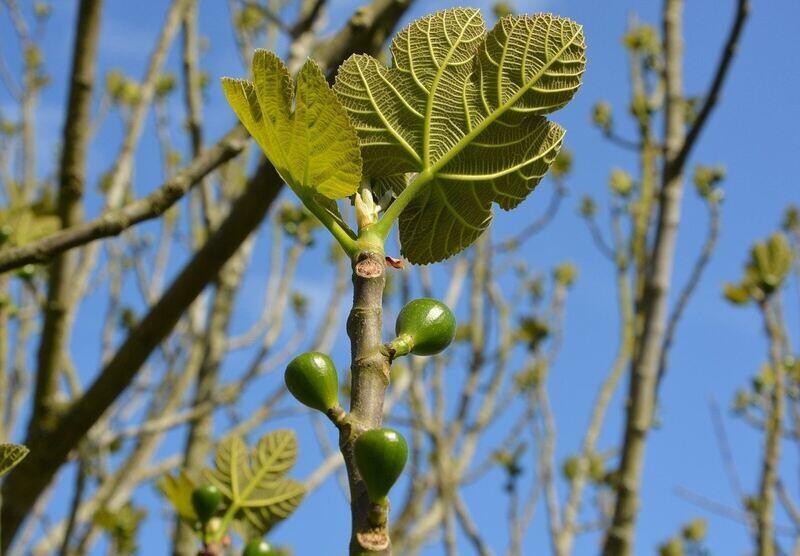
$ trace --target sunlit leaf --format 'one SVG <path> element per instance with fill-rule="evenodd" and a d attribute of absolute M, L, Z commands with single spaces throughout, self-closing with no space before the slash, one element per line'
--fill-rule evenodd
<path fill-rule="evenodd" d="M 328 85 L 318 65 L 309 59 L 298 73 L 296 91 L 288 70 L 277 56 L 267 50 L 256 50 L 252 63 L 253 81 L 227 78 L 222 79 L 225 96 L 242 123 L 256 140 L 283 179 L 303 199 L 316 192 L 329 199 L 337 199 L 351 195 L 356 192 L 361 180 L 361 159 L 357 137 L 339 101 Z"/>
<path fill-rule="evenodd" d="M 585 66 L 585 45 L 581 26 L 570 20 L 548 14 L 503 17 L 488 35 L 479 10 L 458 8 L 442 11 L 413 22 L 397 35 L 392 45 L 393 65 L 390 69 L 368 55 L 354 55 L 339 70 L 334 88 L 358 132 L 366 174 L 376 179 L 416 172 L 433 177 L 403 210 L 399 221 L 402 252 L 413 263 L 429 263 L 452 256 L 473 242 L 491 223 L 493 202 L 506 210 L 516 207 L 540 181 L 559 151 L 565 130 L 543 117 L 565 105 L 578 89 Z"/>
<path fill-rule="evenodd" d="M 177 475 L 173 475 L 167 474 L 158 481 L 157 486 L 166 499 L 171 503 L 179 517 L 192 524 L 198 521 L 198 519 L 191 500 L 193 492 L 197 485 L 188 475 L 185 470 L 181 470 Z"/>

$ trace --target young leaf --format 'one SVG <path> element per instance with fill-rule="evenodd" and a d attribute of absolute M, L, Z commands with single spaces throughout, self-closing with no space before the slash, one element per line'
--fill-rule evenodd
<path fill-rule="evenodd" d="M 262 438 L 249 455 L 245 442 L 239 437 L 235 436 L 223 440 L 216 449 L 214 469 L 207 472 L 207 479 L 218 488 L 229 501 L 227 513 L 233 515 L 241 511 L 246 521 L 261 537 L 279 521 L 285 518 L 296 509 L 304 495 L 304 485 L 283 476 L 294 466 L 297 454 L 297 443 L 293 432 L 289 430 L 280 430 L 269 433 Z"/>
<path fill-rule="evenodd" d="M 197 483 L 191 479 L 184 469 L 175 476 L 168 474 L 163 477 L 158 481 L 157 486 L 159 490 L 170 503 L 180 518 L 191 524 L 194 524 L 199 520 L 192 503 L 192 494 L 197 485 Z"/>
<path fill-rule="evenodd" d="M 516 207 L 539 182 L 561 147 L 564 130 L 543 116 L 564 106 L 578 89 L 585 66 L 585 48 L 582 28 L 573 21 L 548 14 L 503 17 L 489 34 L 478 9 L 452 8 L 415 21 L 397 35 L 392 45 L 393 67 L 387 68 L 371 56 L 353 55 L 340 68 L 334 88 L 358 132 L 366 174 L 379 179 L 414 172 L 419 174 L 403 191 L 384 217 L 388 226 L 399 211 L 401 250 L 411 263 L 430 263 L 452 256 L 472 243 L 490 224 L 492 202 L 507 210 Z"/>
<path fill-rule="evenodd" d="M 296 93 L 288 70 L 276 55 L 266 50 L 256 50 L 252 62 L 253 81 L 223 78 L 222 82 L 225 96 L 242 123 L 256 140 L 283 179 L 302 198 L 318 193 L 331 200 L 349 196 L 356 192 L 361 180 L 361 160 L 357 137 L 341 105 L 329 87 L 321 70 L 313 60 L 308 60 L 298 74 Z"/>
<path fill-rule="evenodd" d="M 29 452 L 28 448 L 22 445 L 3 443 L 0 446 L 0 476 L 5 475 L 25 458 Z"/>

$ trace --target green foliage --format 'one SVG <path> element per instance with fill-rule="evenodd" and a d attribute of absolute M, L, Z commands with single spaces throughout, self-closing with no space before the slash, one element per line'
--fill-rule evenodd
<path fill-rule="evenodd" d="M 684 556 L 685 552 L 683 541 L 680 537 L 676 537 L 671 539 L 659 546 L 658 552 L 659 556 Z"/>
<path fill-rule="evenodd" d="M 571 456 L 566 458 L 562 464 L 562 468 L 561 470 L 564 477 L 569 481 L 571 481 L 575 479 L 578 473 L 580 464 L 580 458 L 577 456 Z"/>
<path fill-rule="evenodd" d="M 795 205 L 791 205 L 785 210 L 782 226 L 783 230 L 788 233 L 800 233 L 800 209 Z"/>
<path fill-rule="evenodd" d="M 324 201 L 350 196 L 356 192 L 361 181 L 361 159 L 356 135 L 341 105 L 329 87 L 322 72 L 315 62 L 308 60 L 300 70 L 295 88 L 288 70 L 277 56 L 267 50 L 255 50 L 252 63 L 253 81 L 223 78 L 222 82 L 225 95 L 234 111 L 281 176 L 306 205 L 321 205 L 331 212 L 335 211 L 335 204 Z"/>
<path fill-rule="evenodd" d="M 388 225 L 398 210 L 402 253 L 410 262 L 424 264 L 448 258 L 468 246 L 490 225 L 493 202 L 507 211 L 517 206 L 539 182 L 561 147 L 564 130 L 543 117 L 567 104 L 580 85 L 585 63 L 583 29 L 571 20 L 547 14 L 503 17 L 488 35 L 479 10 L 458 8 L 442 11 L 413 22 L 395 37 L 391 50 L 394 62 L 390 69 L 371 56 L 354 55 L 340 67 L 334 88 L 358 132 L 366 175 L 376 179 L 416 172 L 418 176 L 408 186 L 396 179 L 397 208 L 386 211 Z"/>
<path fill-rule="evenodd" d="M 579 208 L 579 212 L 581 216 L 588 219 L 592 218 L 596 215 L 597 211 L 597 206 L 596 202 L 591 196 L 585 195 L 581 200 Z"/>
<path fill-rule="evenodd" d="M 613 168 L 609 180 L 609 187 L 614 194 L 623 197 L 625 197 L 629 195 L 633 189 L 634 182 L 632 176 L 627 172 L 618 168 Z"/>
<path fill-rule="evenodd" d="M 492 6 L 492 13 L 497 19 L 501 19 L 508 16 L 514 15 L 515 11 L 514 4 L 510 2 L 502 1 L 497 1 Z"/>
<path fill-rule="evenodd" d="M 39 201 L 23 203 L 13 200 L 10 204 L 0 210 L 0 234 L 3 238 L 2 246 L 19 246 L 36 240 L 60 230 L 60 219 L 55 213 L 55 207 L 50 196 L 44 196 Z"/>
<path fill-rule="evenodd" d="M 632 52 L 641 55 L 648 67 L 654 67 L 661 51 L 661 40 L 655 27 L 651 25 L 636 25 L 627 32 L 623 37 L 623 45 Z"/>
<path fill-rule="evenodd" d="M 701 518 L 697 518 L 686 524 L 682 529 L 682 537 L 688 541 L 695 542 L 699 542 L 705 539 L 707 533 L 708 525 L 706 520 Z"/>
<path fill-rule="evenodd" d="M 170 95 L 175 89 L 177 85 L 177 79 L 174 73 L 167 73 L 159 76 L 156 81 L 155 88 L 155 96 L 162 99 Z"/>
<path fill-rule="evenodd" d="M 571 151 L 565 149 L 561 149 L 551 164 L 550 171 L 554 179 L 560 179 L 566 176 L 571 170 L 573 157 Z"/>
<path fill-rule="evenodd" d="M 162 477 L 157 483 L 157 487 L 162 494 L 170 503 L 180 518 L 191 525 L 195 525 L 199 520 L 199 518 L 195 511 L 192 499 L 193 492 L 196 487 L 196 482 L 192 480 L 184 470 L 182 470 L 175 476 L 168 474 Z"/>
<path fill-rule="evenodd" d="M 681 528 L 680 534 L 675 535 L 665 542 L 660 545 L 658 551 L 659 556 L 679 556 L 690 555 L 701 556 L 709 553 L 702 545 L 707 533 L 707 521 L 701 518 L 691 520 Z"/>
<path fill-rule="evenodd" d="M 52 5 L 48 2 L 41 1 L 37 1 L 33 3 L 34 12 L 34 16 L 39 20 L 45 20 L 51 16 L 52 10 Z"/>
<path fill-rule="evenodd" d="M 223 493 L 227 503 L 223 524 L 227 525 L 226 521 L 234 517 L 243 521 L 262 537 L 277 523 L 288 516 L 296 509 L 304 495 L 303 485 L 285 476 L 295 463 L 297 454 L 297 445 L 294 433 L 289 430 L 279 430 L 266 434 L 250 452 L 244 441 L 238 436 L 228 437 L 219 443 L 215 456 L 215 468 L 206 472 L 206 478 Z"/>
<path fill-rule="evenodd" d="M 6 443 L 2 443 L 0 446 L 0 477 L 6 474 L 10 471 L 17 465 L 27 456 L 29 452 L 28 448 L 22 445 Z"/>
<path fill-rule="evenodd" d="M 455 336 L 456 330 L 456 320 L 451 310 L 443 303 L 437 300 L 429 298 L 420 298 L 411 301 L 402 308 L 398 315 L 395 325 L 395 332 L 398 337 L 389 344 L 393 356 L 407 355 L 409 352 L 416 355 L 433 355 L 439 353 L 449 346 Z"/>
<path fill-rule="evenodd" d="M 517 331 L 517 335 L 520 340 L 525 342 L 530 350 L 535 350 L 551 333 L 550 327 L 547 322 L 540 318 L 533 316 L 521 318 L 520 323 Z"/>
<path fill-rule="evenodd" d="M 698 164 L 695 168 L 693 179 L 696 190 L 699 196 L 706 199 L 719 200 L 721 193 L 717 186 L 725 177 L 726 172 L 724 166 L 714 166 L 714 167 Z"/>
<path fill-rule="evenodd" d="M 120 70 L 111 70 L 106 75 L 105 83 L 106 85 L 106 93 L 115 104 L 127 107 L 131 107 L 135 105 L 140 101 L 141 95 L 141 87 L 139 83 L 132 79 L 126 76 Z"/>
<path fill-rule="evenodd" d="M 119 556 L 136 554 L 138 546 L 136 541 L 138 534 L 139 525 L 146 515 L 145 511 L 129 503 L 114 512 L 102 507 L 94 516 L 94 522 L 111 537 L 113 548 L 110 552 Z"/>
<path fill-rule="evenodd" d="M 599 101 L 594 105 L 592 113 L 592 123 L 601 129 L 605 134 L 609 134 L 613 127 L 613 122 L 612 107 L 610 103 L 606 101 Z"/>
<path fill-rule="evenodd" d="M 302 244 L 309 246 L 313 244 L 313 231 L 318 227 L 318 223 L 310 213 L 299 206 L 290 203 L 286 203 L 281 206 L 277 215 L 278 220 L 287 236 L 288 236 Z"/>
<path fill-rule="evenodd" d="M 749 260 L 745 267 L 743 278 L 736 284 L 726 284 L 724 288 L 724 294 L 727 300 L 735 304 L 744 304 L 752 300 L 760 302 L 772 295 L 782 285 L 792 268 L 793 252 L 788 240 L 783 233 L 776 233 L 763 242 L 758 242 L 752 247 Z"/>
<path fill-rule="evenodd" d="M 338 375 L 335 365 L 328 355 L 318 352 L 307 352 L 296 357 L 287 365 L 284 376 L 287 388 L 294 397 L 303 404 L 324 413 L 339 405 L 338 398 Z"/>
<path fill-rule="evenodd" d="M 578 275 L 578 269 L 573 263 L 565 262 L 556 266 L 553 271 L 553 278 L 557 284 L 567 288 L 571 287 L 577 279 Z"/>
<path fill-rule="evenodd" d="M 235 25 L 240 31 L 253 33 L 263 27 L 265 22 L 263 13 L 259 6 L 255 5 L 247 4 L 242 9 L 237 11 L 234 22 Z"/>
<path fill-rule="evenodd" d="M 191 495 L 191 503 L 195 513 L 201 523 L 206 523 L 213 517 L 219 508 L 222 502 L 222 494 L 218 488 L 212 485 L 204 485 L 194 489 Z"/>
<path fill-rule="evenodd" d="M 523 370 L 515 374 L 514 379 L 515 386 L 519 392 L 525 392 L 537 387 L 540 385 L 546 376 L 548 370 L 548 366 L 542 359 L 531 364 Z"/>
<path fill-rule="evenodd" d="M 367 430 L 357 438 L 355 445 L 355 458 L 358 469 L 366 485 L 370 500 L 376 503 L 383 503 L 388 493 L 401 474 L 407 460 L 408 448 L 406 441 L 400 433 L 388 428 Z"/>

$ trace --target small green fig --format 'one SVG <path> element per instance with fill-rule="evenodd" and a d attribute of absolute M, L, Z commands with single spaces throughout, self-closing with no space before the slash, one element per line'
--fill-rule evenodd
<path fill-rule="evenodd" d="M 192 493 L 191 498 L 192 505 L 199 519 L 202 523 L 206 523 L 214 516 L 222 501 L 222 493 L 218 488 L 212 485 L 207 485 L 196 488 Z"/>
<path fill-rule="evenodd" d="M 284 377 L 287 388 L 298 401 L 307 406 L 325 413 L 338 406 L 338 378 L 335 365 L 328 355 L 318 352 L 308 352 L 295 357 L 287 366 Z"/>
<path fill-rule="evenodd" d="M 267 542 L 261 539 L 253 539 L 245 547 L 242 553 L 242 556 L 277 556 L 278 552 L 272 548 L 272 546 Z"/>
<path fill-rule="evenodd" d="M 420 298 L 410 302 L 401 309 L 396 321 L 395 330 L 397 337 L 389 345 L 390 352 L 392 357 L 405 355 L 410 353 L 417 355 L 433 355 L 441 352 L 452 342 L 456 331 L 456 320 L 451 310 L 444 304 L 437 300 L 429 298 Z"/>
<path fill-rule="evenodd" d="M 383 503 L 389 491 L 402 472 L 406 462 L 408 453 L 408 446 L 402 435 L 394 430 L 386 428 L 368 430 L 360 435 L 355 442 L 355 456 L 357 467 L 366 485 L 370 500 L 375 503 Z"/>

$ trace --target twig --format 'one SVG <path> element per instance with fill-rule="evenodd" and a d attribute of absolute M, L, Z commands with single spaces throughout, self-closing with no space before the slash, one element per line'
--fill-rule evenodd
<path fill-rule="evenodd" d="M 709 90 L 693 124 L 688 131 L 679 152 L 670 163 L 676 168 L 682 167 L 691 152 L 719 98 L 723 86 L 738 48 L 739 43 L 746 20 L 750 12 L 750 0 L 737 0 L 736 14 L 719 61 Z"/>
<path fill-rule="evenodd" d="M 0 251 L 0 272 L 5 272 L 32 263 L 44 263 L 54 256 L 74 247 L 84 245 L 97 239 L 118 235 L 131 226 L 159 216 L 181 198 L 189 189 L 214 170 L 240 153 L 247 143 L 246 133 L 241 126 L 237 126 L 215 145 L 204 152 L 173 178 L 145 197 L 116 210 L 110 211 L 92 221 L 70 227 L 29 244 Z"/>
<path fill-rule="evenodd" d="M 667 369 L 667 363 L 670 350 L 673 344 L 678 325 L 691 299 L 697 288 L 716 247 L 719 233 L 720 221 L 719 206 L 717 202 L 708 199 L 709 223 L 706 239 L 698 257 L 693 265 L 692 270 L 687 281 L 682 288 L 675 306 L 668 319 L 660 358 L 656 388 L 656 398 Z"/>

